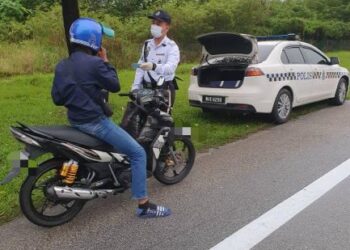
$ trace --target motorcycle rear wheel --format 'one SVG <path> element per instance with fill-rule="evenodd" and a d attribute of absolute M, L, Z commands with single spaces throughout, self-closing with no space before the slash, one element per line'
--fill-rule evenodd
<path fill-rule="evenodd" d="M 64 224 L 73 219 L 80 211 L 83 207 L 86 201 L 82 200 L 60 200 L 50 196 L 45 192 L 50 185 L 59 185 L 60 181 L 59 172 L 64 160 L 52 159 L 41 164 L 37 169 L 35 175 L 29 175 L 23 183 L 21 187 L 19 196 L 21 209 L 26 218 L 33 223 L 39 226 L 46 227 L 52 227 Z M 49 207 L 50 211 L 46 211 Z M 44 197 L 40 197 L 41 194 Z"/>
<path fill-rule="evenodd" d="M 173 144 L 169 146 L 174 152 L 173 156 L 169 151 L 169 147 L 165 147 L 164 146 L 163 150 L 168 152 L 161 152 L 160 160 L 157 164 L 156 168 L 154 172 L 154 177 L 160 182 L 167 185 L 171 185 L 176 184 L 182 181 L 190 172 L 194 164 L 196 151 L 190 138 L 184 137 L 176 137 Z M 174 160 L 174 156 L 175 155 L 178 163 Z"/>

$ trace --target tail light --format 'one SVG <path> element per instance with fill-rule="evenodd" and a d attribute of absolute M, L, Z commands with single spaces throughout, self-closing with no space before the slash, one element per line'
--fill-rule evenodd
<path fill-rule="evenodd" d="M 198 68 L 192 68 L 191 71 L 191 75 L 193 76 L 197 76 L 198 74 Z"/>
<path fill-rule="evenodd" d="M 262 76 L 264 75 L 263 71 L 259 68 L 255 68 L 251 67 L 253 68 L 248 68 L 245 73 L 245 77 L 255 77 Z"/>
<path fill-rule="evenodd" d="M 29 144 L 34 146 L 41 147 L 39 143 L 33 139 L 28 136 L 25 135 L 19 131 L 13 128 L 10 129 L 14 137 L 21 142 L 26 143 L 24 144 Z"/>

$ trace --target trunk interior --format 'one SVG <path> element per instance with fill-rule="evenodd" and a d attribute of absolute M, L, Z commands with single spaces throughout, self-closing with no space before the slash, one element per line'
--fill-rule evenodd
<path fill-rule="evenodd" d="M 217 66 L 211 65 L 213 66 L 209 66 L 203 67 L 198 69 L 198 83 L 200 87 L 213 88 L 239 88 L 243 84 L 243 80 L 245 75 L 245 71 L 248 66 L 242 67 L 238 67 L 217 65 Z"/>

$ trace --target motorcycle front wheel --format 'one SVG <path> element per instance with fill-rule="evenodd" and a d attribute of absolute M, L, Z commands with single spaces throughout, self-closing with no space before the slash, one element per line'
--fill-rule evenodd
<path fill-rule="evenodd" d="M 59 175 L 59 171 L 64 161 L 53 159 L 42 163 L 36 170 L 35 175 L 29 175 L 24 182 L 21 187 L 19 198 L 20 200 L 20 206 L 23 213 L 28 220 L 37 225 L 44 227 L 54 227 L 68 222 L 74 218 L 80 211 L 83 207 L 86 201 L 80 200 L 61 200 L 49 195 L 46 191 L 51 185 L 63 185 L 62 181 Z"/>
<path fill-rule="evenodd" d="M 176 137 L 172 145 L 168 145 L 164 147 L 162 151 L 154 173 L 154 177 L 160 182 L 167 185 L 171 185 L 176 184 L 182 181 L 190 172 L 194 164 L 196 151 L 190 138 L 184 137 Z"/>

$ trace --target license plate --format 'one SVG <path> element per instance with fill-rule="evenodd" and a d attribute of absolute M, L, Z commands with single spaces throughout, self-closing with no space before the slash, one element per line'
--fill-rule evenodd
<path fill-rule="evenodd" d="M 225 104 L 225 97 L 215 96 L 203 96 L 203 102 L 206 103 L 221 104 Z"/>

